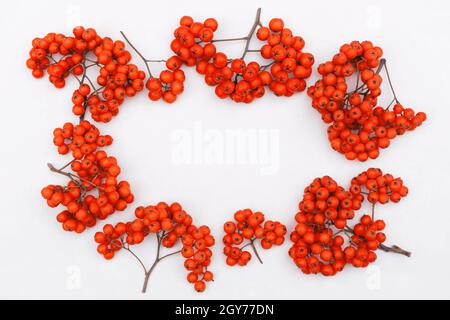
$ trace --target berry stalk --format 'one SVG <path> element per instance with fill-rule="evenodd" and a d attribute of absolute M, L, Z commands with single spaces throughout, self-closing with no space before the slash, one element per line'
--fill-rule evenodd
<path fill-rule="evenodd" d="M 181 250 L 180 250 L 173 252 L 161 257 L 161 253 L 162 239 L 165 236 L 164 231 L 162 234 L 158 233 L 156 234 L 157 240 L 157 251 L 155 259 L 151 266 L 147 269 L 141 259 L 122 241 L 125 250 L 132 254 L 140 264 L 143 268 L 144 272 L 144 281 L 141 293 L 146 293 L 150 277 L 152 273 L 158 264 L 164 259 L 177 254 L 181 253 Z"/>

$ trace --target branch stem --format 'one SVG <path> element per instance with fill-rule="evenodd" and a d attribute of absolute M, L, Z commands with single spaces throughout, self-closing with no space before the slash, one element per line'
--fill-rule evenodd
<path fill-rule="evenodd" d="M 241 57 L 241 59 L 244 59 L 247 53 L 248 53 L 250 42 L 253 36 L 258 25 L 260 25 L 261 9 L 262 8 L 258 8 L 255 19 L 255 21 L 246 38 L 245 50 L 244 51 Z"/>
<path fill-rule="evenodd" d="M 143 55 L 130 41 L 124 33 L 125 32 L 120 31 L 120 32 L 122 36 L 125 40 L 132 48 L 140 57 L 142 59 L 146 66 L 150 78 L 153 78 L 153 76 L 151 72 L 150 68 L 148 64 L 148 59 L 146 59 Z"/>
<path fill-rule="evenodd" d="M 389 71 L 387 65 L 386 59 L 382 59 L 380 63 L 380 64 L 383 63 L 386 74 L 388 79 L 389 85 L 391 89 L 391 91 L 394 97 L 394 99 L 398 104 L 398 101 L 396 93 L 393 86 Z"/>
<path fill-rule="evenodd" d="M 156 233 L 157 241 L 157 251 L 155 259 L 152 264 L 147 271 L 147 269 L 140 259 L 129 250 L 138 260 L 142 266 L 144 270 L 144 281 L 141 293 L 146 293 L 150 277 L 152 273 L 155 269 L 156 267 L 162 260 L 175 255 L 181 253 L 181 250 L 180 250 L 161 256 L 161 252 L 162 238 L 164 237 L 164 233 L 158 233 L 157 235 Z"/>
<path fill-rule="evenodd" d="M 407 257 L 411 257 L 412 253 L 406 250 L 405 250 L 398 246 L 397 245 L 389 246 L 382 244 L 380 244 L 378 248 L 383 251 L 386 252 L 394 253 L 406 256 Z M 347 232 L 353 235 L 355 235 L 354 231 L 350 228 L 347 226 L 344 230 L 345 233 L 348 233 Z"/>
<path fill-rule="evenodd" d="M 262 265 L 263 263 L 263 262 L 258 252 L 254 243 L 255 240 L 253 240 L 255 239 L 251 240 L 250 244 L 257 258 Z"/>
<path fill-rule="evenodd" d="M 406 256 L 407 257 L 411 257 L 412 253 L 399 247 L 399 246 L 394 245 L 390 247 L 382 244 L 379 246 L 380 250 L 387 252 L 395 253 Z"/>
<path fill-rule="evenodd" d="M 58 169 L 54 166 L 52 164 L 48 163 L 47 166 L 49 167 L 50 171 L 63 175 L 69 178 L 73 181 L 77 183 L 80 187 L 83 187 L 81 182 L 85 182 L 100 190 L 104 190 L 102 187 L 98 186 L 92 182 L 76 175 L 68 172 L 63 171 L 62 169 Z"/>
<path fill-rule="evenodd" d="M 216 42 L 221 42 L 236 41 L 247 40 L 248 38 L 248 36 L 243 37 L 234 38 L 218 39 L 210 41 L 213 43 Z"/>

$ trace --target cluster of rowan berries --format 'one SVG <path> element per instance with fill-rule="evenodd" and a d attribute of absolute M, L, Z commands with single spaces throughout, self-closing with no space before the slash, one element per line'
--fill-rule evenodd
<path fill-rule="evenodd" d="M 131 54 L 126 50 L 123 41 L 114 41 L 107 37 L 100 37 L 93 28 L 75 27 L 73 31 L 73 36 L 66 36 L 62 34 L 50 33 L 42 38 L 35 38 L 32 42 L 32 47 L 26 64 L 32 71 L 33 77 L 40 78 L 44 76 L 44 70 L 48 73 L 50 82 L 57 88 L 63 88 L 66 83 L 66 78 L 71 74 L 79 80 L 79 88 L 74 91 L 72 98 L 73 105 L 72 110 L 75 115 L 83 117 L 88 107 L 93 119 L 100 122 L 109 122 L 113 116 L 117 115 L 119 108 L 126 96 L 131 97 L 144 88 L 145 73 L 132 64 L 130 64 Z M 88 68 L 98 66 L 99 72 L 96 81 L 100 87 L 96 88 L 86 73 Z M 91 53 L 95 59 L 90 59 Z"/>
<path fill-rule="evenodd" d="M 354 41 L 342 46 L 339 53 L 334 56 L 332 60 L 319 65 L 318 71 L 322 78 L 313 86 L 308 89 L 308 94 L 312 99 L 312 106 L 319 111 L 324 122 L 330 125 L 328 129 L 328 137 L 332 148 L 341 153 L 349 160 L 365 161 L 369 159 L 375 159 L 379 156 L 380 150 L 388 147 L 392 139 L 414 129 L 422 124 L 426 119 L 425 113 L 421 112 L 415 113 L 412 109 L 403 107 L 398 101 L 389 78 L 389 82 L 395 98 L 387 108 L 378 106 L 378 98 L 381 94 L 381 85 L 383 80 L 379 72 L 386 67 L 382 49 L 367 41 L 362 42 Z M 356 89 L 352 91 L 348 88 L 347 79 L 356 73 L 357 79 Z M 394 102 L 393 112 L 389 109 Z"/>
<path fill-rule="evenodd" d="M 158 241 L 158 256 L 156 262 L 164 258 L 159 256 L 160 246 L 167 248 L 172 248 L 181 242 L 183 248 L 174 254 L 180 254 L 186 259 L 184 265 L 188 272 L 187 280 L 194 285 L 195 290 L 199 292 L 205 291 L 206 283 L 213 280 L 213 273 L 207 270 L 211 262 L 212 252 L 209 248 L 215 244 L 215 240 L 207 226 L 196 227 L 193 223 L 192 217 L 184 211 L 180 204 L 176 203 L 169 205 L 162 202 L 156 205 L 152 205 L 145 207 L 138 207 L 135 211 L 136 219 L 130 222 L 124 223 L 120 222 L 114 226 L 108 224 L 104 226 L 103 231 L 95 233 L 95 240 L 98 244 L 97 250 L 105 259 L 109 260 L 113 258 L 115 253 L 122 249 L 129 250 L 130 246 L 136 245 L 142 243 L 146 237 L 152 234 L 156 234 Z"/>
<path fill-rule="evenodd" d="M 173 103 L 176 99 L 178 95 L 184 91 L 184 86 L 185 76 L 184 72 L 180 69 L 181 63 L 179 65 L 177 60 L 180 60 L 176 57 L 171 57 L 167 62 L 168 70 L 164 70 L 160 73 L 159 78 L 150 77 L 146 83 L 146 87 L 149 91 L 148 96 L 152 101 L 156 101 L 162 98 L 165 102 L 169 103 Z"/>
<path fill-rule="evenodd" d="M 227 257 L 226 262 L 230 267 L 235 265 L 244 266 L 251 260 L 252 254 L 248 251 L 244 249 L 250 245 L 259 259 L 260 259 L 254 245 L 254 241 L 260 241 L 262 249 L 270 249 L 274 245 L 279 246 L 284 243 L 286 232 L 286 227 L 279 222 L 268 220 L 266 222 L 264 215 L 260 212 L 254 212 L 249 209 L 237 211 L 234 215 L 234 221 L 229 221 L 224 224 L 224 230 L 226 234 L 223 238 L 224 248 L 224 253 Z M 247 239 L 248 243 L 240 247 Z"/>
<path fill-rule="evenodd" d="M 384 204 L 390 201 L 395 203 L 399 202 L 402 198 L 407 196 L 408 192 L 408 188 L 404 186 L 401 178 L 395 178 L 390 174 L 383 174 L 381 169 L 371 168 L 352 179 L 351 186 L 351 191 L 359 194 L 361 189 L 365 189 L 367 200 L 373 204 L 379 203 Z"/>
<path fill-rule="evenodd" d="M 377 259 L 377 256 L 375 252 L 386 239 L 386 235 L 382 232 L 385 228 L 385 222 L 382 220 L 373 220 L 371 216 L 365 215 L 360 218 L 360 222 L 352 228 L 354 234 L 350 237 L 351 245 L 344 249 L 345 260 L 349 263 L 358 268 L 364 268 Z"/>
<path fill-rule="evenodd" d="M 261 66 L 258 62 L 254 61 L 246 63 L 244 59 L 246 53 L 251 51 L 247 48 L 241 58 L 231 59 L 223 52 L 218 52 L 214 43 L 223 41 L 242 40 L 249 42 L 253 33 L 247 37 L 234 39 L 214 39 L 214 33 L 218 27 L 218 23 L 214 18 L 209 18 L 202 22 L 196 22 L 189 16 L 185 16 L 180 19 L 179 25 L 174 32 L 174 39 L 170 46 L 175 55 L 166 61 L 167 70 L 161 72 L 159 78 L 150 77 L 147 83 L 150 100 L 158 100 L 162 97 L 167 103 L 172 103 L 183 90 L 184 74 L 179 68 L 184 64 L 188 66 L 195 66 L 198 73 L 204 75 L 206 84 L 215 87 L 215 92 L 218 97 L 223 99 L 229 97 L 234 101 L 249 103 L 265 94 L 266 86 L 278 96 L 291 96 L 295 93 L 304 91 L 306 87 L 305 79 L 311 75 L 314 58 L 311 54 L 302 52 L 305 44 L 304 40 L 298 36 L 294 36 L 291 30 L 284 27 L 284 21 L 276 18 L 271 20 L 268 27 L 261 26 L 256 33 L 258 39 L 267 43 L 261 47 L 260 52 L 263 58 L 272 61 L 266 65 Z M 256 27 L 261 22 L 257 21 Z"/>
<path fill-rule="evenodd" d="M 270 69 L 271 78 L 268 82 L 269 88 L 278 96 L 290 96 L 297 92 L 305 91 L 306 87 L 305 79 L 309 78 L 312 72 L 312 67 L 314 63 L 314 56 L 309 53 L 305 53 L 302 51 L 305 45 L 303 38 L 299 36 L 294 36 L 291 30 L 284 27 L 283 19 L 275 18 L 269 22 L 269 27 L 260 27 L 257 32 L 257 39 L 268 42 L 261 47 L 260 51 L 263 58 L 273 60 Z"/>
<path fill-rule="evenodd" d="M 64 230 L 80 233 L 87 228 L 95 225 L 97 219 L 105 219 L 116 211 L 123 211 L 134 199 L 128 182 L 117 180 L 121 170 L 115 157 L 108 156 L 106 152 L 97 149 L 112 144 L 112 138 L 108 135 L 101 135 L 98 129 L 88 121 L 84 120 L 77 125 L 70 123 L 65 123 L 62 128 L 55 129 L 53 142 L 58 148 L 59 154 L 68 154 L 71 150 L 73 158 L 65 167 L 58 169 L 49 164 L 51 171 L 58 173 L 68 178 L 69 182 L 66 186 L 58 185 L 49 185 L 42 189 L 41 194 L 51 208 L 62 205 L 67 208 L 57 215 L 57 219 L 62 225 Z M 70 165 L 72 172 L 63 170 Z M 95 190 L 99 193 L 96 197 L 91 193 Z"/>
<path fill-rule="evenodd" d="M 403 185 L 400 179 L 395 179 L 389 174 L 383 175 L 380 169 L 372 168 L 354 178 L 348 191 L 341 187 L 331 178 L 327 176 L 315 179 L 305 190 L 303 198 L 299 205 L 299 211 L 295 218 L 297 224 L 291 235 L 292 247 L 288 253 L 298 267 L 306 274 L 315 274 L 320 273 L 326 276 L 332 276 L 343 270 L 346 265 L 350 264 L 356 267 L 366 267 L 377 258 L 375 252 L 387 238 L 381 231 L 385 229 L 385 223 L 381 220 L 375 220 L 375 203 L 383 204 L 388 202 L 390 196 L 397 194 L 391 199 L 395 202 L 407 194 L 407 189 Z M 364 215 L 352 229 L 347 223 L 355 217 L 355 212 L 359 210 L 366 197 L 372 204 L 372 216 Z M 348 238 L 349 242 L 345 241 L 344 236 Z"/>
<path fill-rule="evenodd" d="M 100 134 L 99 129 L 84 118 L 88 108 L 94 121 L 107 123 L 116 115 L 125 98 L 133 96 L 143 89 L 146 74 L 131 62 L 131 54 L 125 48 L 124 42 L 100 37 L 93 28 L 75 27 L 72 37 L 49 32 L 46 37 L 34 39 L 27 64 L 35 78 L 42 78 L 46 72 L 56 88 L 64 88 L 68 76 L 73 75 L 80 85 L 72 94 L 72 112 L 80 118 L 79 124 L 67 123 L 53 131 L 53 142 L 61 155 L 71 154 L 73 159 L 60 169 L 49 164 L 50 170 L 70 179 L 66 185 L 49 185 L 40 192 L 50 207 L 65 206 L 57 217 L 64 230 L 80 233 L 117 211 L 123 211 L 134 199 L 128 182 L 117 180 L 121 172 L 117 159 L 98 149 L 112 144 L 112 136 Z M 147 60 L 130 44 L 145 62 L 149 77 L 145 83 L 151 100 L 162 100 L 171 104 L 184 89 L 185 73 L 180 69 L 183 65 L 195 67 L 220 98 L 230 98 L 234 101 L 249 103 L 265 94 L 266 87 L 278 96 L 289 96 L 305 90 L 307 78 L 311 76 L 314 56 L 303 51 L 305 44 L 303 39 L 284 26 L 283 19 L 271 19 L 267 28 L 261 24 L 259 9 L 256 20 L 248 36 L 234 39 L 213 39 L 219 23 L 211 18 L 199 23 L 188 16 L 182 17 L 170 46 L 175 55 L 165 61 L 166 67 L 157 77 L 152 76 Z M 399 201 L 409 192 L 401 179 L 372 168 L 353 178 L 348 190 L 341 187 L 330 177 L 316 178 L 306 189 L 295 218 L 297 224 L 290 237 L 293 244 L 289 253 L 296 265 L 306 274 L 334 275 L 350 264 L 356 267 L 365 267 L 376 260 L 376 249 L 409 255 L 402 248 L 385 246 L 384 221 L 375 219 L 375 205 Z M 377 158 L 381 149 L 389 146 L 390 140 L 421 125 L 426 119 L 426 114 L 402 106 L 398 101 L 386 69 L 394 100 L 386 109 L 377 105 L 383 79 L 379 72 L 386 67 L 382 50 L 371 43 L 354 41 L 341 47 L 340 51 L 332 60 L 320 65 L 318 69 L 322 79 L 307 90 L 313 105 L 321 114 L 324 122 L 330 124 L 328 135 L 332 147 L 350 160 L 364 161 Z M 154 206 L 137 207 L 134 221 L 105 225 L 102 232 L 96 232 L 97 251 L 108 261 L 120 250 L 129 251 L 141 264 L 145 271 L 144 292 L 151 272 L 162 259 L 179 253 L 185 258 L 184 265 L 188 272 L 187 280 L 199 292 L 205 291 L 207 281 L 213 281 L 213 273 L 208 270 L 215 241 L 208 227 L 193 225 L 192 217 L 178 204 L 160 203 Z M 251 247 L 257 258 L 262 262 L 255 246 L 256 241 L 265 249 L 284 244 L 286 227 L 278 221 L 266 221 L 262 213 L 245 209 L 234 213 L 234 221 L 225 222 L 223 242 L 227 265 L 246 266 L 253 256 L 246 248 Z M 158 247 L 155 262 L 148 270 L 130 247 L 141 243 L 150 234 L 156 235 Z M 246 40 L 245 51 L 240 58 L 230 59 L 224 52 L 217 52 L 216 42 Z M 349 224 L 366 199 L 372 204 L 372 214 L 362 216 L 352 228 Z M 249 52 L 259 52 L 263 58 L 269 60 L 266 65 L 243 61 Z M 259 50 L 248 49 L 255 30 L 258 40 L 265 42 Z M 356 89 L 349 92 L 347 79 L 357 73 Z M 92 66 L 99 69 L 96 81 L 92 81 L 87 72 Z M 178 245 L 182 248 L 164 256 L 159 255 L 162 248 L 172 248 Z"/>
<path fill-rule="evenodd" d="M 65 123 L 62 128 L 56 128 L 53 133 L 53 141 L 60 154 L 65 155 L 71 152 L 73 157 L 78 160 L 82 159 L 86 155 L 90 154 L 97 150 L 98 147 L 103 147 L 111 145 L 113 140 L 110 135 L 101 135 L 99 129 L 88 121 L 83 119 L 77 126 L 69 122 Z"/>

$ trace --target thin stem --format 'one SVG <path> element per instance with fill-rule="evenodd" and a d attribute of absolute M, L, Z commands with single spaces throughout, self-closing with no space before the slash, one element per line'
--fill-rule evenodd
<path fill-rule="evenodd" d="M 76 183 L 81 187 L 83 187 L 82 183 L 80 182 L 85 182 L 100 190 L 104 190 L 102 187 L 98 186 L 92 182 L 76 175 L 68 172 L 66 172 L 53 166 L 52 164 L 48 163 L 47 166 L 49 167 L 50 171 L 63 175 L 69 178 Z"/>
<path fill-rule="evenodd" d="M 378 248 L 383 251 L 386 252 L 394 253 L 406 256 L 407 257 L 411 257 L 412 253 L 406 250 L 405 250 L 398 246 L 397 245 L 389 246 L 382 244 L 380 244 Z M 347 231 L 348 232 L 352 234 L 355 235 L 354 231 L 350 228 L 347 226 L 344 231 L 347 235 Z"/>
<path fill-rule="evenodd" d="M 76 160 L 74 159 L 71 160 L 71 161 L 59 169 L 57 170 L 61 171 L 68 167 L 70 165 Z"/>
<path fill-rule="evenodd" d="M 181 250 L 180 250 L 173 252 L 169 254 L 167 254 L 159 258 L 159 262 L 160 261 L 171 256 L 181 253 Z"/>
<path fill-rule="evenodd" d="M 392 105 L 397 102 L 398 102 L 395 97 L 385 109 L 385 111 L 389 110 Z"/>
<path fill-rule="evenodd" d="M 84 60 L 92 63 L 95 65 L 101 66 L 100 65 L 98 62 L 98 61 L 85 57 Z"/>
<path fill-rule="evenodd" d="M 380 61 L 379 65 L 376 71 L 376 74 L 379 74 L 386 65 L 386 59 L 382 58 Z"/>
<path fill-rule="evenodd" d="M 253 239 L 250 244 L 257 258 L 262 265 L 263 263 L 263 262 L 257 250 L 255 245 L 254 244 L 254 239 Z"/>
<path fill-rule="evenodd" d="M 246 42 L 245 49 L 242 56 L 241 55 L 241 59 L 244 59 L 249 49 L 250 42 L 253 35 L 258 25 L 260 25 L 261 8 L 258 8 L 255 19 L 255 21 L 249 33 L 246 38 Z"/>
<path fill-rule="evenodd" d="M 160 59 L 156 59 L 158 60 L 152 59 L 146 59 L 146 62 L 153 63 L 160 63 L 165 62 L 168 60 Z"/>
<path fill-rule="evenodd" d="M 386 73 L 391 90 L 395 100 L 398 104 L 398 100 L 392 83 L 389 71 L 387 65 L 387 63 L 385 59 L 382 59 L 383 65 L 384 63 L 385 68 L 384 68 Z M 381 65 L 381 62 L 380 63 Z"/>
<path fill-rule="evenodd" d="M 274 63 L 275 65 L 275 61 L 266 65 L 260 66 L 262 67 L 259 69 L 263 70 L 267 70 L 265 69 L 270 68 Z"/>
<path fill-rule="evenodd" d="M 379 247 L 382 251 L 395 253 L 403 255 L 407 257 L 411 257 L 412 253 L 401 248 L 395 245 L 394 245 L 391 247 L 381 244 Z"/>
<path fill-rule="evenodd" d="M 373 202 L 372 206 L 371 215 L 372 221 L 374 221 L 375 213 L 375 205 Z"/>
<path fill-rule="evenodd" d="M 65 172 L 59 169 L 55 168 L 52 164 L 48 163 L 47 166 L 49 167 L 50 171 L 63 175 L 69 178 L 73 181 L 80 185 L 81 183 L 75 179 L 74 175 L 70 173 Z"/>
<path fill-rule="evenodd" d="M 82 64 L 84 68 L 84 71 L 82 80 L 87 79 L 93 90 L 96 90 L 96 87 L 88 76 L 86 71 L 87 69 L 85 62 L 83 60 Z"/>
<path fill-rule="evenodd" d="M 158 263 L 160 261 L 156 260 L 155 260 L 149 271 L 145 273 L 144 284 L 143 282 L 142 292 L 143 294 L 146 293 L 150 276 L 153 271 Z"/>
<path fill-rule="evenodd" d="M 86 69 L 96 66 L 99 66 L 99 64 L 95 63 L 93 63 L 89 65 L 86 65 Z"/>
<path fill-rule="evenodd" d="M 123 248 L 131 254 L 139 263 L 142 267 L 144 271 L 145 274 L 147 274 L 147 270 L 143 262 L 142 261 L 132 250 L 127 247 L 123 246 Z"/>
<path fill-rule="evenodd" d="M 121 34 L 125 40 L 132 48 L 140 57 L 144 62 L 146 66 L 150 78 L 153 78 L 153 76 L 150 70 L 147 59 L 141 54 L 139 50 L 137 50 L 135 46 L 131 43 L 124 33 L 125 32 L 120 31 Z"/>
<path fill-rule="evenodd" d="M 142 289 L 142 293 L 145 293 L 147 290 L 149 279 L 152 273 L 160 261 L 174 255 L 181 253 L 181 250 L 167 254 L 163 256 L 160 255 L 161 253 L 162 238 L 164 237 L 165 233 L 159 234 L 160 233 L 156 234 L 157 240 L 157 250 L 156 257 L 153 263 L 150 267 L 148 271 L 145 271 L 145 275 L 144 282 Z"/>
<path fill-rule="evenodd" d="M 385 59 L 381 59 L 378 67 L 376 71 L 376 74 L 379 74 L 385 66 L 386 65 L 386 61 Z M 355 90 L 346 94 L 347 98 L 348 97 L 352 94 L 358 92 L 366 87 L 366 84 L 364 83 L 359 86 L 357 86 Z M 368 90 L 364 92 L 360 92 L 360 94 L 365 95 L 369 92 Z M 359 81 L 359 76 L 358 78 L 358 83 Z"/>
<path fill-rule="evenodd" d="M 247 36 L 245 37 L 232 38 L 220 39 L 213 40 L 211 41 L 212 43 L 217 42 L 221 42 L 236 41 L 247 40 L 248 38 Z"/>
<path fill-rule="evenodd" d="M 360 72 L 358 67 L 354 68 L 357 70 L 357 81 L 355 87 L 355 92 L 359 86 L 360 80 Z"/>
<path fill-rule="evenodd" d="M 249 246 L 251 246 L 251 242 L 248 242 L 248 243 L 241 247 L 240 250 L 242 250 Z"/>

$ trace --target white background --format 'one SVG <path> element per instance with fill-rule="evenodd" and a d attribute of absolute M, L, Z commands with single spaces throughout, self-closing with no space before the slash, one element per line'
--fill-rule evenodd
<path fill-rule="evenodd" d="M 2 34 L 0 57 L 1 122 L 0 195 L 1 202 L 0 263 L 0 298 L 71 298 L 206 299 L 222 298 L 275 299 L 365 298 L 449 298 L 450 272 L 450 243 L 448 198 L 450 173 L 449 164 L 449 104 L 450 1 L 445 0 L 409 1 L 223 1 L 72 1 L 9 1 L 2 4 L 0 23 Z M 32 39 L 51 31 L 67 33 L 77 24 L 95 27 L 101 35 L 119 39 L 122 29 L 149 58 L 164 58 L 170 55 L 169 43 L 179 18 L 186 13 L 199 20 L 214 16 L 220 23 L 217 38 L 245 36 L 253 21 L 258 6 L 263 7 L 262 20 L 267 23 L 271 17 L 282 17 L 289 28 L 306 39 L 306 49 L 314 54 L 318 63 L 330 58 L 344 42 L 369 39 L 383 47 L 399 97 L 404 105 L 427 112 L 429 119 L 421 128 L 398 139 L 375 161 L 363 164 L 348 161 L 330 148 L 326 136 L 326 127 L 312 108 L 306 93 L 289 98 L 276 98 L 271 94 L 247 106 L 217 99 L 213 91 L 194 70 L 186 70 L 185 92 L 174 105 L 151 102 L 143 94 L 126 102 L 111 123 L 99 126 L 114 137 L 114 143 L 107 151 L 119 159 L 123 177 L 131 182 L 136 199 L 130 209 L 108 219 L 108 223 L 130 220 L 137 205 L 179 200 L 198 223 L 210 225 L 218 241 L 212 267 L 217 279 L 204 294 L 198 295 L 186 281 L 181 257 L 175 257 L 162 263 L 152 277 L 148 294 L 141 296 L 142 270 L 126 252 L 121 252 L 114 261 L 106 262 L 96 253 L 93 235 L 99 226 L 80 235 L 63 232 L 55 219 L 58 210 L 47 208 L 39 191 L 45 184 L 64 182 L 46 169 L 46 163 L 63 164 L 69 160 L 58 156 L 52 142 L 52 129 L 68 121 L 76 121 L 71 112 L 70 96 L 75 84 L 73 80 L 64 90 L 56 90 L 45 80 L 35 81 L 24 65 Z M 229 268 L 225 266 L 220 243 L 223 222 L 230 219 L 235 210 L 248 207 L 263 211 L 269 218 L 282 220 L 291 229 L 294 224 L 293 218 L 304 188 L 313 178 L 328 174 L 346 187 L 351 177 L 371 166 L 376 166 L 403 178 L 411 192 L 399 205 L 388 205 L 378 210 L 388 224 L 388 243 L 400 245 L 412 251 L 412 258 L 382 253 L 372 269 L 361 270 L 350 267 L 334 278 L 302 275 L 287 255 L 289 244 L 261 253 L 266 264 L 260 265 L 254 260 L 245 268 Z M 279 162 L 277 171 L 271 175 L 261 174 L 261 165 L 177 165 L 171 157 L 175 147 L 171 136 L 180 129 L 193 130 L 195 123 L 200 123 L 205 130 L 272 129 L 279 133 L 279 152 L 273 144 Z M 155 245 L 149 240 L 140 250 L 150 263 Z M 224 47 L 225 52 L 238 53 L 243 43 Z M 318 79 L 315 71 L 308 84 Z"/>

